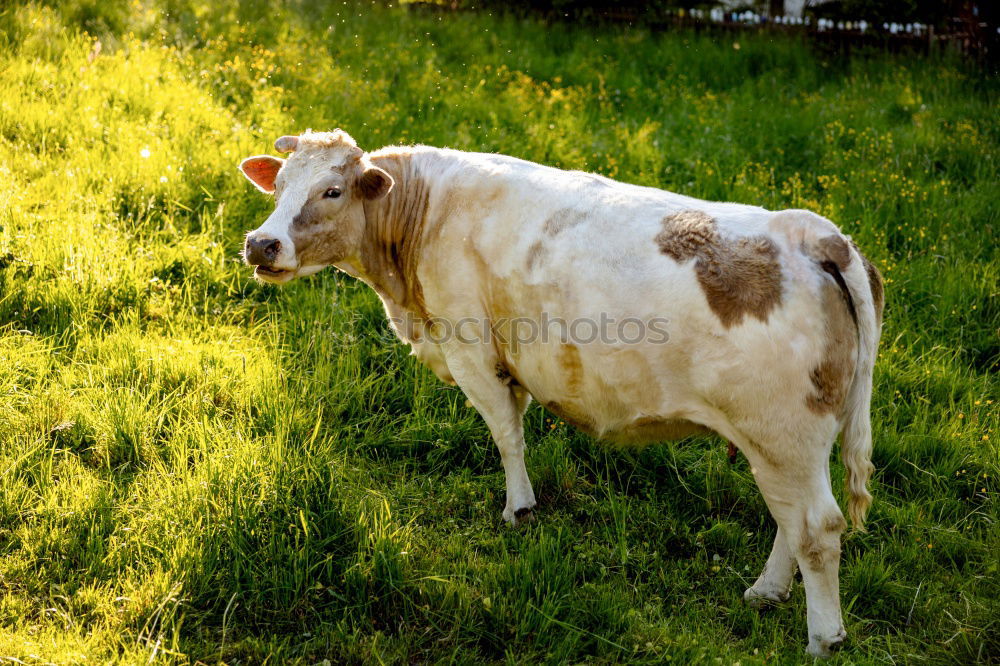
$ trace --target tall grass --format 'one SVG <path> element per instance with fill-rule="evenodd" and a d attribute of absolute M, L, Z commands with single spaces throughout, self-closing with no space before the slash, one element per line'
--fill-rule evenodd
<path fill-rule="evenodd" d="M 788 606 L 763 615 L 742 605 L 741 593 L 763 566 L 774 531 L 745 462 L 729 466 L 722 442 L 706 437 L 623 452 L 599 446 L 534 406 L 527 417 L 528 466 L 540 498 L 539 523 L 516 531 L 500 524 L 504 476 L 485 427 L 457 390 L 441 385 L 390 338 L 375 294 L 330 270 L 279 290 L 256 284 L 237 258 L 243 232 L 258 225 L 271 206 L 234 169 L 241 157 L 267 151 L 277 135 L 340 126 L 367 148 L 406 141 L 504 153 L 712 199 L 817 210 L 851 233 L 886 275 L 888 305 L 874 398 L 875 464 L 870 532 L 845 538 L 841 581 L 850 643 L 844 662 L 985 662 L 999 659 L 998 415 L 998 85 L 956 61 L 870 54 L 850 59 L 820 56 L 800 42 L 553 25 L 485 14 L 438 15 L 349 3 L 78 0 L 8 5 L 0 11 L 0 473 L 0 655 L 31 662 L 403 662 L 797 662 L 805 636 L 804 594 L 797 587 Z"/>

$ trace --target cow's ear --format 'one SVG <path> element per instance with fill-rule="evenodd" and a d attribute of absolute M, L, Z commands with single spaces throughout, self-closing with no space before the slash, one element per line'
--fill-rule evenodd
<path fill-rule="evenodd" d="M 363 172 L 358 181 L 358 186 L 363 195 L 366 199 L 373 200 L 378 199 L 388 194 L 394 185 L 394 180 L 388 173 L 380 168 L 369 165 Z"/>
<path fill-rule="evenodd" d="M 239 166 L 243 174 L 261 191 L 270 194 L 274 192 L 276 175 L 284 163 L 283 159 L 264 155 L 250 157 L 243 160 Z"/>

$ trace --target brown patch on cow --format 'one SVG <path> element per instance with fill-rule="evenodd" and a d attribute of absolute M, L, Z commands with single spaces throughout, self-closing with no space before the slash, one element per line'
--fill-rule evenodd
<path fill-rule="evenodd" d="M 583 387 L 583 367 L 579 349 L 574 344 L 560 343 L 556 350 L 556 359 L 563 373 L 565 402 L 551 401 L 545 403 L 545 407 L 557 416 L 571 425 L 592 436 L 597 436 L 597 425 L 581 406 L 579 402 Z"/>
<path fill-rule="evenodd" d="M 711 430 L 699 424 L 683 419 L 668 419 L 657 417 L 641 417 L 621 429 L 607 434 L 607 439 L 620 444 L 636 444 L 679 440 L 689 436 L 710 433 Z"/>
<path fill-rule="evenodd" d="M 514 302 L 503 281 L 493 279 L 484 281 L 486 314 L 489 318 L 491 335 L 497 354 L 500 358 L 516 358 L 519 352 L 519 340 L 517 327 L 519 323 Z M 488 274 L 488 266 L 483 258 L 474 250 L 469 254 L 476 259 L 479 264 L 483 274 Z"/>
<path fill-rule="evenodd" d="M 856 243 L 852 239 L 851 244 L 860 256 L 868 278 L 872 298 L 877 322 L 880 327 L 882 323 L 884 305 L 884 290 L 883 279 L 879 270 L 860 250 Z"/>
<path fill-rule="evenodd" d="M 663 221 L 663 228 L 655 240 L 661 251 L 679 263 L 695 258 L 695 273 L 710 307 L 725 328 L 740 324 L 747 315 L 766 323 L 770 313 L 781 301 L 781 273 L 777 246 L 768 236 L 753 236 L 724 240 L 719 234 L 715 221 L 704 212 L 689 210 L 667 216 Z"/>
<path fill-rule="evenodd" d="M 745 315 L 750 315 L 762 322 L 766 322 L 771 311 L 781 302 L 781 270 L 777 260 L 778 249 L 771 239 L 761 236 L 743 238 L 722 249 L 711 259 L 699 259 L 696 268 L 698 278 L 712 309 L 726 328 L 742 323 Z"/>
<path fill-rule="evenodd" d="M 309 201 L 301 208 L 299 213 L 293 217 L 292 222 L 293 228 L 304 229 L 311 227 L 325 220 L 329 211 L 329 202 L 323 199 Z"/>
<path fill-rule="evenodd" d="M 862 255 L 869 281 L 877 321 L 880 326 L 882 321 L 884 306 L 884 290 L 882 277 L 879 271 L 875 265 Z"/>
<path fill-rule="evenodd" d="M 827 532 L 834 532 L 838 534 L 842 533 L 847 528 L 847 524 L 842 514 L 836 513 L 837 514 L 832 514 L 826 518 L 823 525 L 823 529 Z"/>
<path fill-rule="evenodd" d="M 295 247 L 297 256 L 301 265 L 313 265 L 334 263 L 343 259 L 355 250 L 356 237 L 352 237 L 352 229 L 350 224 L 337 224 L 333 226 L 323 223 L 329 221 L 330 201 L 321 198 L 307 201 L 293 218 L 289 233 Z"/>
<path fill-rule="evenodd" d="M 557 354 L 557 360 L 563 373 L 567 395 L 572 396 L 578 396 L 581 392 L 583 381 L 583 370 L 580 352 L 574 344 L 560 343 Z"/>
<path fill-rule="evenodd" d="M 829 564 L 840 558 L 840 546 L 839 539 L 847 524 L 841 513 L 827 515 L 817 530 L 811 528 L 807 517 L 803 516 L 803 526 L 800 544 L 800 551 L 805 558 L 808 565 L 813 571 L 822 571 Z"/>
<path fill-rule="evenodd" d="M 395 183 L 391 190 L 382 198 L 374 201 L 366 200 L 364 204 L 366 222 L 361 257 L 366 272 L 375 283 L 376 287 L 384 291 L 396 302 L 426 319 L 430 318 L 424 302 L 423 291 L 417 275 L 418 262 L 425 238 L 430 194 L 429 186 L 413 162 L 412 154 L 401 152 L 388 155 L 374 156 L 371 161 L 391 176 Z"/>
<path fill-rule="evenodd" d="M 528 272 L 532 272 L 538 264 L 544 252 L 544 247 L 541 241 L 537 241 L 532 244 L 528 251 L 526 262 L 526 267 Z"/>
<path fill-rule="evenodd" d="M 850 263 L 851 259 L 850 247 L 845 239 L 840 234 L 825 236 L 819 239 L 817 243 L 820 254 L 827 259 L 835 263 L 838 269 L 842 272 L 846 271 Z"/>
<path fill-rule="evenodd" d="M 290 235 L 297 250 L 298 258 L 302 265 L 330 264 L 340 260 L 346 256 L 354 249 L 350 237 L 336 229 L 319 230 L 314 228 L 309 230 L 297 230 L 293 228 Z M 303 248 L 300 252 L 299 248 Z"/>
<path fill-rule="evenodd" d="M 835 285 L 827 283 L 823 287 L 820 302 L 825 314 L 826 339 L 823 357 L 820 363 L 811 370 L 810 379 L 814 390 L 806 398 L 807 406 L 814 412 L 820 414 L 839 413 L 853 380 L 857 355 L 857 333 L 847 305 L 839 289 Z"/>
<path fill-rule="evenodd" d="M 548 236 L 555 236 L 567 229 L 576 226 L 585 220 L 589 215 L 585 212 L 570 208 L 562 208 L 553 213 L 545 222 L 543 229 Z"/>
<path fill-rule="evenodd" d="M 662 252 L 678 262 L 682 262 L 701 256 L 705 248 L 713 248 L 719 244 L 719 237 L 714 219 L 702 212 L 693 210 L 686 210 L 663 218 L 663 230 L 656 236 L 655 240 Z"/>
<path fill-rule="evenodd" d="M 556 401 L 550 401 L 545 403 L 545 408 L 567 423 L 592 436 L 596 435 L 597 431 L 595 422 L 586 414 L 572 406 L 565 405 Z"/>
<path fill-rule="evenodd" d="M 819 571 L 823 570 L 826 557 L 826 553 L 821 541 L 815 535 L 810 532 L 808 523 L 804 521 L 804 526 L 801 539 L 800 550 L 810 568 L 815 571 Z"/>

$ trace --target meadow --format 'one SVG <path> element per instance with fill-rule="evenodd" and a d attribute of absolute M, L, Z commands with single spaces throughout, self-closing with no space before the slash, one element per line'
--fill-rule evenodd
<path fill-rule="evenodd" d="M 873 404 L 875 477 L 868 533 L 845 533 L 840 581 L 849 641 L 834 663 L 987 663 L 1000 661 L 1000 431 L 998 427 L 1000 155 L 1000 84 L 995 77 L 947 55 L 823 54 L 802 41 L 762 35 L 653 34 L 640 28 L 557 24 L 479 13 L 430 13 L 350 2 L 157 0 L 5 3 L 0 21 L 0 662 L 23 663 L 662 663 L 799 663 L 805 659 L 805 598 L 799 584 L 786 605 L 759 613 L 741 601 L 768 555 L 775 530 L 743 458 L 730 466 L 724 442 L 709 436 L 625 451 L 598 444 L 533 405 L 526 420 L 528 469 L 539 497 L 536 523 L 512 529 L 501 522 L 504 474 L 486 428 L 458 390 L 442 385 L 393 340 L 374 292 L 331 269 L 279 289 L 256 283 L 238 257 L 244 232 L 259 226 L 272 205 L 235 168 L 244 156 L 269 152 L 278 135 L 342 127 L 367 150 L 393 143 L 419 143 L 509 154 L 710 199 L 816 210 L 850 233 L 885 275 L 887 302 Z M 843 473 L 838 460 L 832 472 L 839 496 Z"/>

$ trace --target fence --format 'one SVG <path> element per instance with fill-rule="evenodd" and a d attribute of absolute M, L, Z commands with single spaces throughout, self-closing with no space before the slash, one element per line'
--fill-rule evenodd
<path fill-rule="evenodd" d="M 627 3 L 611 4 L 603 7 L 591 4 L 583 8 L 565 9 L 528 7 L 515 3 L 506 5 L 487 2 L 485 6 L 455 1 L 449 4 L 417 1 L 404 5 L 416 11 L 444 12 L 455 11 L 504 11 L 535 16 L 551 21 L 574 21 L 644 26 L 655 31 L 683 28 L 698 32 L 729 33 L 762 32 L 769 31 L 804 37 L 822 47 L 848 53 L 855 49 L 881 49 L 895 52 L 913 50 L 925 53 L 940 51 L 954 51 L 992 67 L 1000 60 L 1000 25 L 982 20 L 968 10 L 938 26 L 915 22 L 870 21 L 865 19 L 850 20 L 812 17 L 772 16 L 752 11 L 730 11 L 720 8 L 709 9 L 676 7 L 638 8 Z"/>

